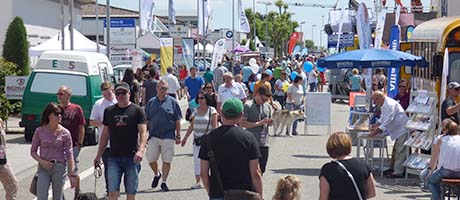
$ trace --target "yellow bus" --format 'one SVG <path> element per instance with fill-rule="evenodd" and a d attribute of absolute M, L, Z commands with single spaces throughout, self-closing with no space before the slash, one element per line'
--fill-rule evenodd
<path fill-rule="evenodd" d="M 454 81 L 460 82 L 460 16 L 454 17 L 446 17 L 434 19 L 423 23 L 415 27 L 411 39 L 411 53 L 418 56 L 423 56 L 429 64 L 429 68 L 423 68 L 415 67 L 412 73 L 413 79 L 413 87 L 419 90 L 426 90 L 430 92 L 437 92 L 439 98 L 440 93 L 444 55 L 446 47 L 449 53 L 449 65 L 447 82 Z"/>

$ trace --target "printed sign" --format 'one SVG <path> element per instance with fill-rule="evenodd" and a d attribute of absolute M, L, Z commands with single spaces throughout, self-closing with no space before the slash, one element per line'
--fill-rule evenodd
<path fill-rule="evenodd" d="M 354 46 L 354 34 L 352 33 L 344 33 L 340 35 L 340 42 L 339 47 L 349 47 Z M 334 48 L 337 46 L 338 38 L 338 34 L 330 34 L 332 35 L 328 35 L 328 47 L 330 48 Z"/>
<path fill-rule="evenodd" d="M 16 100 L 22 100 L 22 97 L 26 87 L 28 79 L 28 76 L 6 76 L 5 79 L 5 91 L 6 97 L 7 99 Z"/>

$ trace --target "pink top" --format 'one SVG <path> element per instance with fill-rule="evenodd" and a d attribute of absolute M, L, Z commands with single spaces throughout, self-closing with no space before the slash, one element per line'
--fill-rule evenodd
<path fill-rule="evenodd" d="M 44 160 L 50 161 L 51 160 L 56 160 L 66 165 L 66 161 L 73 158 L 72 139 L 69 131 L 61 126 L 56 133 L 54 133 L 43 127 L 38 127 L 35 131 L 32 141 L 31 146 L 31 153 L 37 153 L 38 148 L 40 147 L 39 157 Z"/>

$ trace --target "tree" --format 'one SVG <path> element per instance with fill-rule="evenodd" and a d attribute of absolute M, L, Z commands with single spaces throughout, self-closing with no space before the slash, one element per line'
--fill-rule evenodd
<path fill-rule="evenodd" d="M 16 71 L 18 75 L 29 75 L 29 62 L 28 45 L 26 29 L 25 29 L 23 21 L 20 17 L 15 17 L 8 27 L 4 43 L 3 50 L 3 55 L 4 59 L 17 65 L 15 72 Z"/>
<path fill-rule="evenodd" d="M 315 45 L 313 40 L 305 40 L 305 47 L 309 49 L 310 50 L 317 49 L 317 47 Z"/>
<path fill-rule="evenodd" d="M 256 50 L 255 41 L 254 40 L 250 40 L 249 47 L 249 48 L 251 51 L 255 51 Z"/>
<path fill-rule="evenodd" d="M 5 89 L 5 84 L 4 86 L 6 76 L 15 75 L 15 71 L 17 67 L 14 63 L 10 62 L 7 61 L 2 58 L 0 58 L 0 118 L 4 120 L 8 119 L 8 117 L 9 113 L 13 113 L 14 111 L 14 104 L 11 104 L 9 100 L 6 98 Z"/>

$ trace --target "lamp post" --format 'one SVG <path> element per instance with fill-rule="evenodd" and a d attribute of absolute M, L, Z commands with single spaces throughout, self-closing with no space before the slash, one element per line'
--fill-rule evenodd
<path fill-rule="evenodd" d="M 322 40 L 323 36 L 322 32 L 324 28 L 324 14 L 322 17 L 322 25 L 320 29 L 320 47 L 322 47 Z"/>
<path fill-rule="evenodd" d="M 312 36 L 311 40 L 314 41 L 314 27 L 316 27 L 316 26 L 314 23 L 312 26 Z"/>
<path fill-rule="evenodd" d="M 268 34 L 268 6 L 273 4 L 271 2 L 267 2 L 259 1 L 256 3 L 260 4 L 264 4 L 266 8 L 265 19 L 265 39 L 264 39 L 266 43 L 265 46 L 266 44 L 266 51 L 268 52 L 270 48 L 270 46 L 268 40 L 268 36 L 267 38 Z"/>
<path fill-rule="evenodd" d="M 304 42 L 304 38 L 303 35 L 304 37 L 303 30 L 303 24 L 304 24 L 307 22 L 305 21 L 301 22 L 300 23 L 300 31 L 302 34 L 302 43 Z"/>

